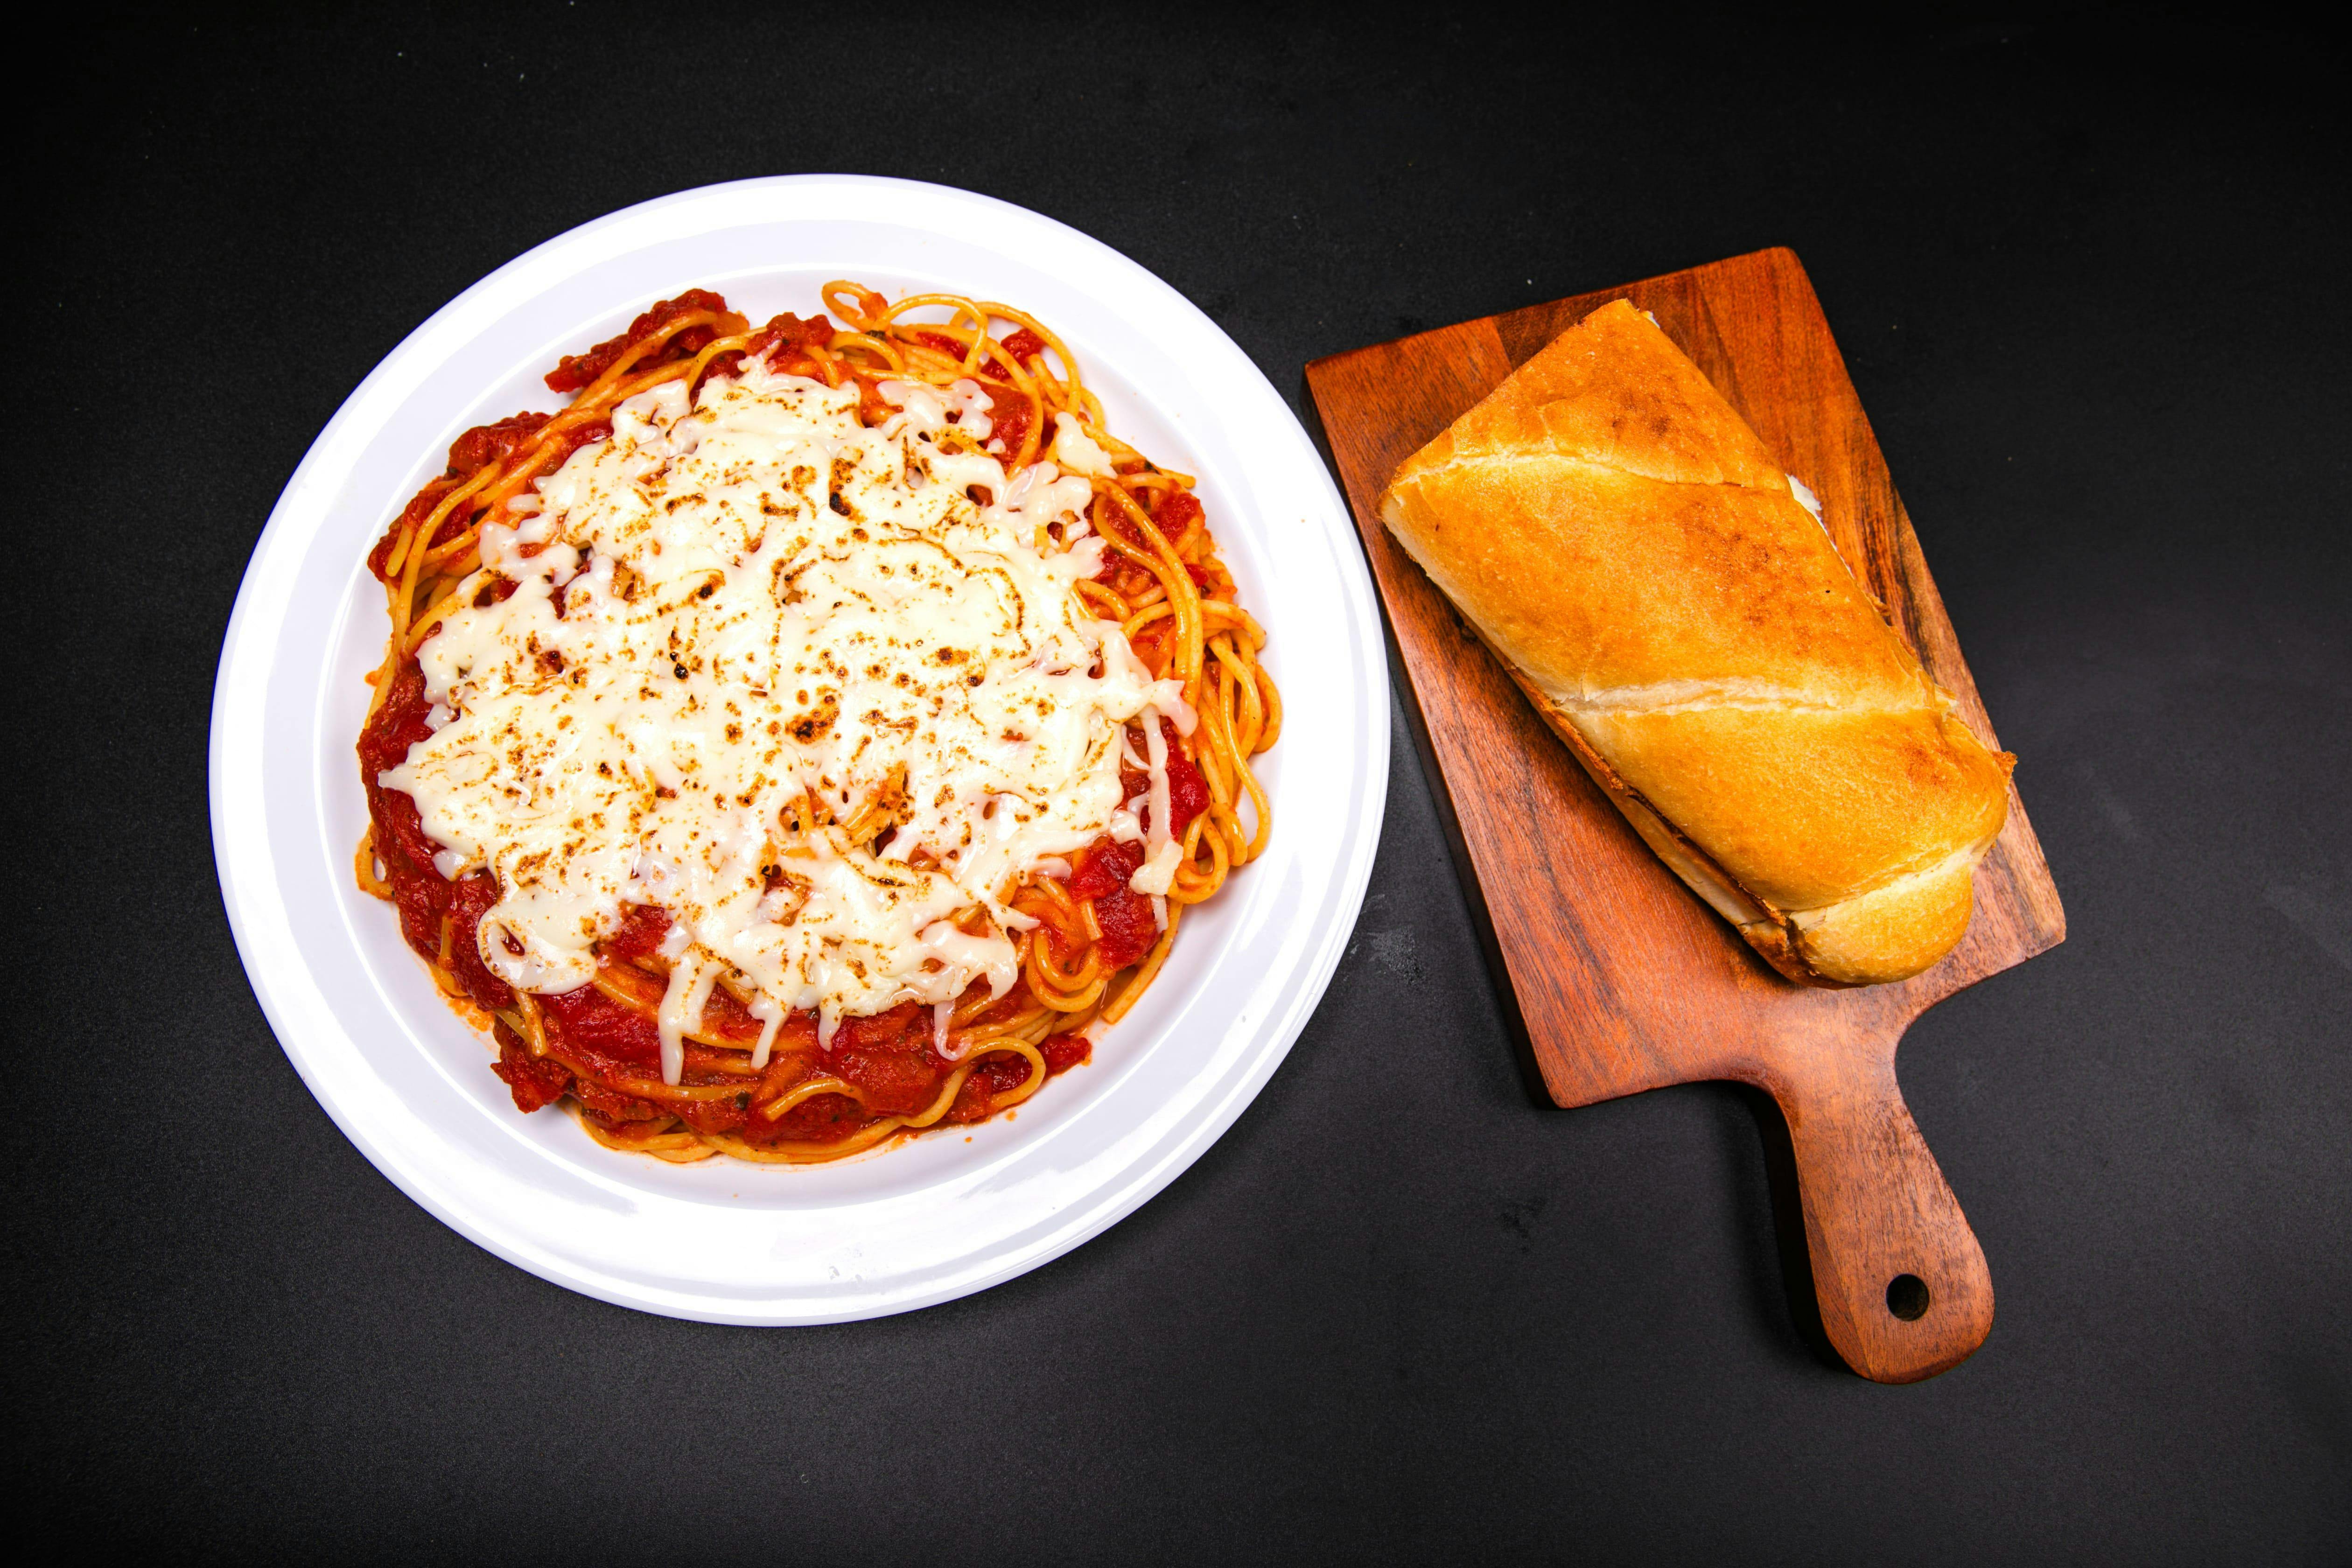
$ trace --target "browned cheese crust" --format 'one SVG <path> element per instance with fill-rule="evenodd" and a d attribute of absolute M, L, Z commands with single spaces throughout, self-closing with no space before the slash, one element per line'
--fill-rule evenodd
<path fill-rule="evenodd" d="M 1390 530 L 1475 628 L 1552 728 L 1664 859 L 1790 978 L 1818 984 L 1873 984 L 1916 974 L 1951 951 L 1969 920 L 1973 870 L 2004 823 L 2011 756 L 1987 749 L 1886 623 L 1764 446 L 1721 395 L 1648 317 L 1620 299 L 1571 327 L 1398 469 L 1379 508 Z"/>

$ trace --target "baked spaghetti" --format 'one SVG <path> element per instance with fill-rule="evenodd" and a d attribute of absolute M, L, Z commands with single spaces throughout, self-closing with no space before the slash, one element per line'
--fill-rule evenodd
<path fill-rule="evenodd" d="M 814 318 L 782 315 L 756 330 L 715 293 L 689 289 L 546 376 L 570 405 L 470 429 L 370 552 L 393 626 L 358 750 L 372 825 L 356 855 L 361 887 L 388 902 L 444 993 L 492 1028 L 499 1076 L 522 1112 L 566 1103 L 600 1143 L 671 1160 L 823 1161 L 1016 1107 L 1087 1054 L 1160 972 L 1185 913 L 1265 848 L 1272 813 L 1249 760 L 1276 742 L 1281 702 L 1188 476 L 1159 468 L 1112 434 L 1072 354 L 1043 323 L 1004 304 L 933 294 L 898 300 L 835 281 Z"/>

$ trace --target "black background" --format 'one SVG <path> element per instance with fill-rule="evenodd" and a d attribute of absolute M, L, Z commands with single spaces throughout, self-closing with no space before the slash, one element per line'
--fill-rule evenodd
<path fill-rule="evenodd" d="M 2314 1562 L 2352 1559 L 2352 679 L 2342 56 L 2291 31 L 2084 12 L 2026 28 L 1963 15 L 1854 29 L 1665 12 L 1529 31 L 1443 6 L 1419 24 L 1135 12 L 557 6 L 108 20 L 16 58 L 20 385 L 8 412 L 19 679 L 11 982 L 5 1353 L 21 1527 L 176 1554 L 838 1561 L 1078 1559 Z M 1159 1199 L 1068 1258 L 974 1299 L 884 1321 L 783 1332 L 671 1322 L 575 1297 L 481 1253 L 404 1199 L 333 1130 L 276 1047 L 237 965 L 209 856 L 204 752 L 216 652 L 250 545 L 307 444 L 368 369 L 442 302 L 521 249 L 624 205 L 721 179 L 805 170 L 885 173 L 974 188 L 1066 220 L 1141 261 L 1205 308 L 1296 402 L 1309 357 L 1781 242 L 1810 268 L 1945 594 L 2069 908 L 2068 943 L 1927 1015 L 1902 1053 L 1906 1094 L 1990 1255 L 2000 1318 L 1974 1360 L 1923 1386 L 1874 1387 L 1810 1350 L 1786 1294 L 1755 1104 L 1729 1087 L 1690 1087 L 1571 1113 L 1539 1108 L 1519 1079 L 1415 754 L 1400 723 L 1380 864 L 1346 964 L 1285 1068 L 1236 1127 Z"/>

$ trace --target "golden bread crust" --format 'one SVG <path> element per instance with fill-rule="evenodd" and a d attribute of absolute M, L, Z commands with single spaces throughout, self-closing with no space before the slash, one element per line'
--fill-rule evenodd
<path fill-rule="evenodd" d="M 1754 899 L 1782 910 L 1817 910 L 1947 858 L 1957 851 L 1987 848 L 2006 816 L 2006 769 L 1956 721 L 1930 709 L 1899 712 L 1829 709 L 1711 708 L 1654 713 L 1578 714 L 1570 717 L 1633 790 L 1710 854 Z"/>
<path fill-rule="evenodd" d="M 1622 299 L 1597 310 L 1541 351 L 1397 472 L 1398 482 L 1450 460 L 1493 452 L 1521 454 L 1548 450 L 1671 482 L 1736 485 L 1787 491 L 1783 473 L 1767 448 L 1702 374 L 1644 314 Z"/>
<path fill-rule="evenodd" d="M 1747 423 L 1649 319 L 1621 299 L 1576 324 L 1399 468 L 1379 506 L 1389 529 L 1472 624 L 1546 720 L 1654 849 L 1785 974 L 1811 984 L 1864 984 L 1907 977 L 1943 957 L 1966 931 L 1972 870 L 2005 821 L 2010 757 L 1984 746 L 1898 638 Z"/>
<path fill-rule="evenodd" d="M 1738 684 L 1751 696 L 1815 703 L 1917 706 L 1925 679 L 1813 519 L 1787 490 L 1667 482 L 1549 451 L 1519 458 L 1493 451 L 1396 480 L 1383 498 L 1383 516 L 1394 534 L 1454 601 L 1466 610 L 1553 700 L 1575 707 L 1628 689 Z"/>
<path fill-rule="evenodd" d="M 1939 956 L 1958 943 L 1972 913 L 1974 856 L 1827 907 L 1810 923 L 1790 926 L 1791 941 L 1805 964 L 1814 974 L 1846 984 L 1868 984 L 1885 975 L 1890 952 L 1928 952 Z"/>

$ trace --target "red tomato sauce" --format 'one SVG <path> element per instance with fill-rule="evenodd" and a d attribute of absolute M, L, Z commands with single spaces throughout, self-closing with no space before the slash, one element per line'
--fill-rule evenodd
<path fill-rule="evenodd" d="M 1160 930 L 1148 896 L 1132 890 L 1128 884 L 1146 858 L 1142 844 L 1104 838 L 1077 855 L 1066 889 L 1073 899 L 1090 903 L 1103 939 L 1098 945 L 1104 963 L 1111 969 L 1124 968 L 1140 960 L 1158 941 Z M 1211 799 L 1207 784 L 1180 739 L 1171 720 L 1160 720 L 1167 753 L 1171 835 L 1181 840 Z M 1149 794 L 1149 774 L 1122 764 L 1122 797 L 1130 800 Z M 1148 798 L 1139 814 L 1148 831 L 1151 821 Z M 1129 741 L 1139 753 L 1145 753 L 1143 741 L 1130 730 Z M 1052 938 L 1057 952 L 1068 952 L 1058 932 Z"/>
<path fill-rule="evenodd" d="M 394 520 L 370 552 L 367 564 L 378 580 L 389 582 L 388 559 L 401 534 L 422 524 L 455 486 L 491 461 L 505 462 L 530 443 L 552 416 L 524 412 L 466 432 L 451 446 L 447 470 L 440 477 L 426 483 Z M 611 437 L 610 420 L 596 420 L 565 430 L 553 443 L 551 453 L 541 460 L 537 470 L 541 476 L 553 473 L 579 447 Z M 467 508 L 461 504 L 445 517 L 425 546 L 430 550 L 462 534 L 470 521 Z"/>
<path fill-rule="evenodd" d="M 1210 795 L 1204 776 L 1199 771 L 1176 731 L 1173 721 L 1163 718 L 1160 722 L 1166 751 L 1170 797 L 1170 836 L 1182 839 L 1192 820 L 1208 806 Z M 1149 791 L 1149 774 L 1122 763 L 1121 773 L 1123 798 L 1131 799 Z M 1130 737 L 1138 754 L 1149 754 L 1140 736 Z M 1140 814 L 1148 831 L 1150 823 L 1148 804 Z"/>
<path fill-rule="evenodd" d="M 723 297 L 706 289 L 688 289 L 675 299 L 657 302 L 634 321 L 628 330 L 579 355 L 562 356 L 556 370 L 546 374 L 545 384 L 551 390 L 563 393 L 578 392 L 591 384 L 632 348 L 680 316 L 698 311 L 725 313 L 729 308 Z M 709 326 L 696 326 L 677 334 L 667 342 L 656 358 L 640 363 L 640 368 L 693 355 L 719 335 Z"/>
<path fill-rule="evenodd" d="M 1017 456 L 1036 418 L 1036 406 L 1017 388 L 990 377 L 981 383 L 992 400 L 988 417 L 992 420 L 991 445 L 1002 442 L 1002 456 L 1009 462 Z"/>
<path fill-rule="evenodd" d="M 768 354 L 770 366 L 778 373 L 821 380 L 826 379 L 824 367 L 812 351 L 828 345 L 836 331 L 829 318 L 822 313 L 804 319 L 788 311 L 774 317 L 753 335 L 742 353 L 720 355 L 713 361 L 709 374 L 733 374 L 742 362 Z"/>
<path fill-rule="evenodd" d="M 1181 550 L 1188 537 L 1205 521 L 1202 504 L 1190 491 L 1172 489 L 1152 490 L 1145 506 L 1155 526 L 1172 546 Z M 1158 579 L 1150 569 L 1117 552 L 1111 552 L 1095 580 L 1128 598 L 1149 591 Z M 1097 513 L 1097 527 L 1139 552 L 1150 553 L 1144 540 L 1121 511 L 1110 510 Z M 1215 585 L 1209 574 L 1197 564 L 1187 561 L 1184 568 L 1198 588 L 1212 590 Z"/>

